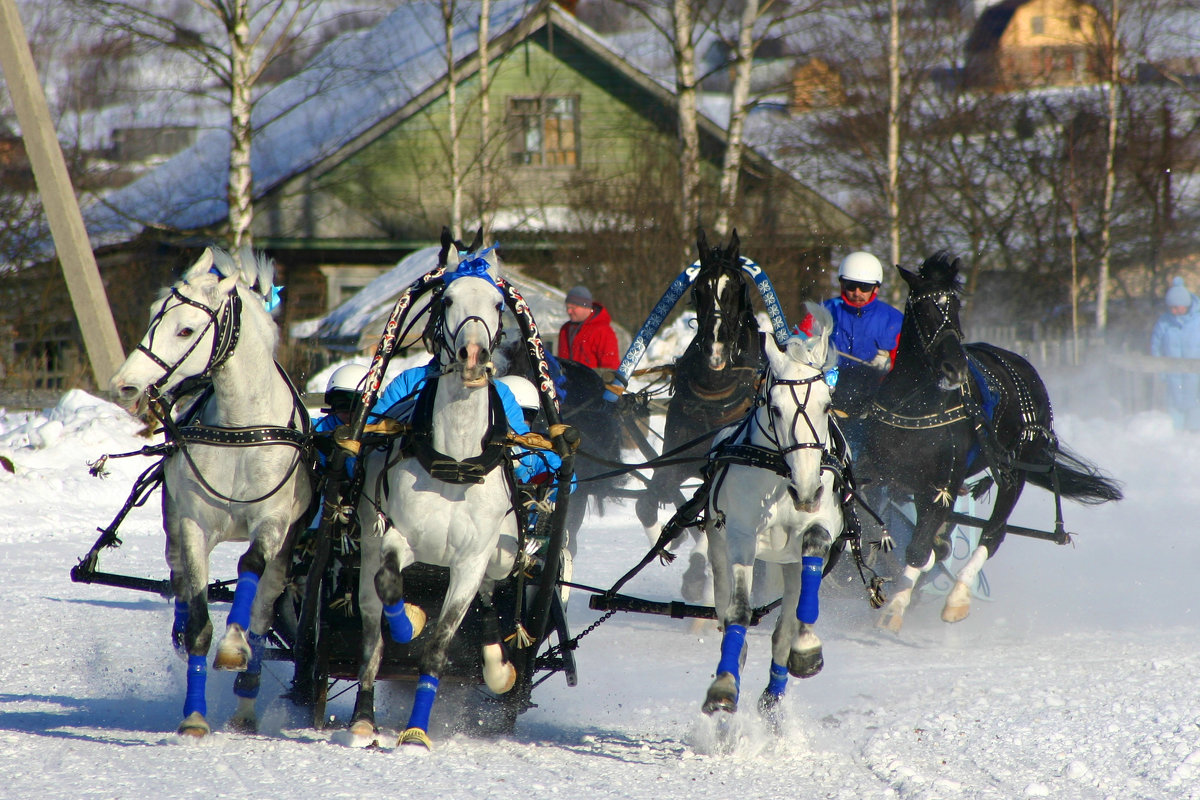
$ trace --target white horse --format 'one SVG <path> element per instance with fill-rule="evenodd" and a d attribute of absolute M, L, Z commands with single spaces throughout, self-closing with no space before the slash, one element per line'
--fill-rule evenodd
<path fill-rule="evenodd" d="M 397 743 L 430 748 L 428 722 L 449 645 L 476 595 L 481 599 L 485 611 L 484 678 L 488 687 L 500 695 L 515 684 L 516 668 L 504 658 L 497 625 L 489 624 L 493 583 L 512 574 L 517 550 L 517 526 L 511 493 L 502 470 L 495 468 L 495 444 L 483 445 L 508 431 L 506 418 L 490 382 L 492 355 L 499 339 L 504 297 L 489 278 L 452 273 L 466 255 L 444 237 L 443 255 L 448 281 L 439 301 L 434 300 L 435 330 L 431 343 L 443 372 L 417 403 L 407 457 L 388 467 L 386 495 L 377 499 L 381 516 L 370 503 L 359 504 L 363 537 L 359 597 L 363 623 L 363 645 L 359 690 L 351 731 L 356 742 L 374 736 L 373 687 L 382 654 L 381 621 L 386 619 L 391 637 L 400 644 L 419 635 L 426 616 L 418 607 L 405 603 L 401 571 L 416 562 L 449 568 L 449 582 L 440 615 L 417 662 L 420 675 L 409 720 Z M 372 492 L 385 461 L 379 452 L 367 456 L 365 488 Z M 477 457 L 490 465 L 473 471 L 463 462 Z M 378 522 L 385 522 L 382 535 L 370 533 Z M 429 470 L 430 458 L 439 464 L 435 477 Z M 423 405 L 431 414 L 431 420 L 421 419 Z"/>
<path fill-rule="evenodd" d="M 757 405 L 742 423 L 719 434 L 713 455 L 718 469 L 709 498 L 706 527 L 718 619 L 723 627 L 721 658 L 703 706 L 704 713 L 736 712 L 746 649 L 746 626 L 751 623 L 751 596 L 755 559 L 781 564 L 784 588 L 781 612 L 772 637 L 772 660 L 769 683 L 759 699 L 760 712 L 772 713 L 786 689 L 789 674 L 802 678 L 816 675 L 823 666 L 821 641 L 812 629 L 819 613 L 818 596 L 824 565 L 833 542 L 843 529 L 843 517 L 837 484 L 841 477 L 822 460 L 829 440 L 830 389 L 825 380 L 831 324 L 827 311 L 809 304 L 821 327 L 810 339 L 795 335 L 780 349 L 771 336 L 766 337 L 767 372 Z"/>
<path fill-rule="evenodd" d="M 284 587 L 291 529 L 308 511 L 313 490 L 303 452 L 308 433 L 308 416 L 291 383 L 273 359 L 278 329 L 265 305 L 272 300 L 273 261 L 244 250 L 240 267 L 229 254 L 210 247 L 152 307 L 148 332 L 111 381 L 112 391 L 127 405 L 148 401 L 166 425 L 167 439 L 177 447 L 165 460 L 163 517 L 167 538 L 166 555 L 175 602 L 174 645 L 187 660 L 187 687 L 180 733 L 201 737 L 211 730 L 205 718 L 206 661 L 213 633 L 208 609 L 209 555 L 222 541 L 249 541 L 249 547 L 239 561 L 236 591 L 213 667 L 241 672 L 234 686 L 240 701 L 230 725 L 253 730 L 263 645 L 273 618 L 272 606 Z M 195 398 L 181 419 L 172 419 L 171 406 L 178 397 Z"/>

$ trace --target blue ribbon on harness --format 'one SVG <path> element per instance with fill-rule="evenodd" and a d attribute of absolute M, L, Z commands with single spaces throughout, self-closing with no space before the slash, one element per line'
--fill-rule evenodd
<path fill-rule="evenodd" d="M 499 242 L 495 242 L 492 246 L 459 263 L 454 271 L 445 273 L 442 277 L 445 285 L 449 285 L 453 280 L 463 277 L 476 277 L 489 281 L 498 291 L 502 291 L 499 286 L 489 272 L 492 265 L 485 257 L 499 246 Z"/>
<path fill-rule="evenodd" d="M 969 353 L 967 357 L 968 371 L 980 394 L 980 406 L 984 417 L 990 424 L 994 419 L 995 411 L 999 402 L 999 396 L 993 389 L 985 373 L 978 363 Z M 972 466 L 981 452 L 979 444 L 976 442 L 969 451 L 967 459 L 968 469 Z"/>

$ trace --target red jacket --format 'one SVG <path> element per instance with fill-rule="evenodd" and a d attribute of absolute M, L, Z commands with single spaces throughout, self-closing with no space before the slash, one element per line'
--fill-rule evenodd
<path fill-rule="evenodd" d="M 617 339 L 611 325 L 610 315 L 602 305 L 594 302 L 592 315 L 582 322 L 578 323 L 568 321 L 560 330 L 557 347 L 557 357 L 572 360 L 593 368 L 617 369 L 620 364 Z"/>

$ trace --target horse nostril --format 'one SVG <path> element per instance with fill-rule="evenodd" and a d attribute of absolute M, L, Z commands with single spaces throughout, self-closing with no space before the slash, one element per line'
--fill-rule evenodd
<path fill-rule="evenodd" d="M 117 389 L 117 393 L 120 399 L 124 401 L 132 401 L 140 394 L 140 390 L 136 387 L 131 385 L 122 385 Z"/>

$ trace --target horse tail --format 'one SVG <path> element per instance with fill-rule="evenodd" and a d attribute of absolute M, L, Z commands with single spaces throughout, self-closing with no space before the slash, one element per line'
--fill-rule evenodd
<path fill-rule="evenodd" d="M 1028 482 L 1052 492 L 1057 490 L 1060 495 L 1086 505 L 1098 505 L 1106 502 L 1122 500 L 1123 494 L 1119 483 L 1103 474 L 1099 468 L 1060 445 L 1054 453 L 1053 464 L 1050 470 L 1025 471 Z"/>

